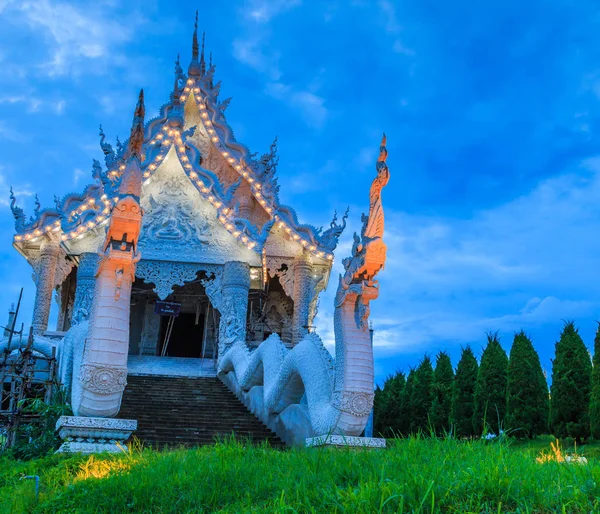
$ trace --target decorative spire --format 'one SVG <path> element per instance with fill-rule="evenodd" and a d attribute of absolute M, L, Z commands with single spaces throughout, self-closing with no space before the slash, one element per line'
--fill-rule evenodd
<path fill-rule="evenodd" d="M 19 232 L 24 230 L 26 221 L 26 217 L 24 212 L 22 208 L 18 207 L 16 204 L 16 198 L 14 194 L 12 186 L 10 188 L 10 195 L 11 205 L 10 203 L 11 210 L 15 219 L 15 229 Z"/>
<path fill-rule="evenodd" d="M 188 71 L 188 75 L 193 76 L 199 76 L 202 74 L 202 70 L 198 60 L 199 58 L 198 32 L 198 10 L 196 10 L 196 14 L 195 21 L 193 37 L 192 50 L 192 60 L 189 66 Z"/>
<path fill-rule="evenodd" d="M 192 56 L 192 60 L 196 62 L 198 61 L 198 39 L 197 35 L 198 23 L 198 10 L 196 10 L 195 23 L 194 28 L 193 39 Z"/>
<path fill-rule="evenodd" d="M 138 102 L 135 110 L 131 132 L 129 140 L 128 151 L 130 155 L 134 155 L 140 158 L 141 156 L 142 145 L 144 140 L 144 118 L 145 114 L 144 97 L 143 89 L 141 89 L 139 95 Z"/>
<path fill-rule="evenodd" d="M 202 45 L 201 50 L 200 61 L 201 75 L 204 76 L 206 72 L 205 57 L 205 31 L 203 31 L 202 40 Z"/>
<path fill-rule="evenodd" d="M 34 214 L 36 218 L 39 216 L 41 210 L 41 206 L 38 195 L 36 192 L 35 197 L 35 203 Z"/>
<path fill-rule="evenodd" d="M 176 63 L 175 61 L 175 74 L 173 92 L 173 103 L 177 106 L 179 103 L 180 96 L 179 89 L 179 78 L 182 73 L 182 70 L 180 64 L 180 57 L 178 52 Z"/>
<path fill-rule="evenodd" d="M 213 64 L 212 63 L 212 50 L 209 54 L 209 69 L 212 68 Z"/>

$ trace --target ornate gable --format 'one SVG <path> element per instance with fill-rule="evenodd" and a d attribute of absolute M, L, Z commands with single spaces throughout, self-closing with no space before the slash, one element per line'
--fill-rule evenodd
<path fill-rule="evenodd" d="M 220 264 L 230 260 L 237 260 L 248 262 L 254 266 L 261 266 L 260 256 L 234 237 L 217 219 L 217 210 L 214 205 L 204 199 L 189 179 L 177 157 L 175 150 L 172 148 L 151 178 L 146 179 L 143 185 L 141 201 L 144 214 L 139 246 L 143 259 L 185 262 L 198 262 Z"/>
<path fill-rule="evenodd" d="M 218 226 L 243 245 L 265 261 L 264 254 L 267 247 L 281 255 L 291 255 L 302 249 L 330 268 L 339 237 L 345 226 L 345 218 L 338 224 L 336 216 L 326 231 L 299 222 L 293 208 L 280 204 L 276 172 L 278 164 L 276 140 L 266 153 L 259 157 L 236 140 L 224 114 L 230 100 L 219 101 L 220 83 L 214 83 L 215 65 L 204 62 L 204 50 L 200 56 L 195 35 L 192 62 L 186 76 L 177 59 L 173 90 L 169 102 L 162 106 L 158 115 L 134 134 L 144 180 L 154 181 L 162 163 L 167 159 L 179 162 L 187 193 L 192 194 L 193 187 L 195 201 L 212 208 L 212 225 Z M 128 139 L 122 143 L 117 139 L 116 151 L 100 128 L 101 143 L 106 169 L 97 160 L 93 160 L 92 175 L 95 182 L 84 190 L 83 194 L 70 194 L 56 202 L 56 209 L 44 210 L 36 208 L 36 215 L 29 223 L 13 196 L 11 206 L 16 219 L 17 234 L 14 238 L 15 246 L 27 255 L 27 247 L 46 232 L 53 231 L 67 248 L 79 246 L 77 243 L 106 224 L 113 210 L 125 167 Z M 166 241 L 167 229 L 147 237 L 158 237 L 159 241 Z M 154 212 L 156 205 L 147 205 L 147 212 Z"/>

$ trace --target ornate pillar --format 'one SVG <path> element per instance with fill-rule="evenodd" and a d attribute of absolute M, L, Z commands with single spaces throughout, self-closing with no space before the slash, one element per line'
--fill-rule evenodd
<path fill-rule="evenodd" d="M 295 258 L 293 266 L 294 285 L 293 294 L 294 307 L 292 323 L 292 344 L 295 345 L 308 333 L 309 317 L 312 285 L 312 265 L 310 256 L 305 250 Z"/>
<path fill-rule="evenodd" d="M 55 283 L 56 267 L 59 254 L 59 245 L 57 241 L 48 240 L 42 243 L 40 250 L 40 258 L 36 284 L 36 292 L 32 324 L 34 334 L 40 334 L 47 330 L 52 299 L 52 295 Z"/>
<path fill-rule="evenodd" d="M 231 261 L 224 264 L 221 281 L 221 304 L 219 309 L 221 314 L 219 329 L 219 358 L 234 344 L 239 341 L 246 342 L 246 321 L 248 305 L 248 295 L 250 287 L 250 277 L 249 266 L 246 262 Z"/>
<path fill-rule="evenodd" d="M 140 355 L 156 356 L 158 352 L 158 347 L 160 331 L 160 325 L 161 317 L 154 313 L 155 308 L 155 304 L 147 302 L 145 306 L 144 317 L 139 351 Z"/>
<path fill-rule="evenodd" d="M 74 316 L 80 309 L 85 310 L 85 319 L 91 314 L 92 300 L 93 300 L 96 277 L 100 255 L 96 253 L 81 253 L 77 273 L 75 297 L 73 311 Z"/>

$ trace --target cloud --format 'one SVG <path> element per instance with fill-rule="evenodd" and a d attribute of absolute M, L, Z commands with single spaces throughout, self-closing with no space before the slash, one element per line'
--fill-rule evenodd
<path fill-rule="evenodd" d="M 241 11 L 246 19 L 251 20 L 259 24 L 265 24 L 271 21 L 272 18 L 285 11 L 296 7 L 301 4 L 301 0 L 251 0 L 250 2 L 246 3 Z"/>
<path fill-rule="evenodd" d="M 281 73 L 279 69 L 278 62 L 280 56 L 278 52 L 272 51 L 269 55 L 263 47 L 263 39 L 259 36 L 248 36 L 250 37 L 234 39 L 233 44 L 233 55 L 239 61 L 249 66 L 255 70 L 266 75 L 272 80 L 279 80 Z"/>
<path fill-rule="evenodd" d="M 63 114 L 66 104 L 66 100 L 62 99 L 53 101 L 42 101 L 37 94 L 33 92 L 26 95 L 18 94 L 20 95 L 9 95 L 0 97 L 0 104 L 13 104 L 22 103 L 27 105 L 26 112 L 31 113 L 37 113 L 44 109 L 49 109 L 58 115 Z"/>
<path fill-rule="evenodd" d="M 4 166 L 0 165 L 0 205 L 4 206 L 8 206 L 10 203 L 9 199 L 10 191 L 10 185 L 9 185 L 4 172 Z M 29 184 L 22 184 L 16 185 L 13 188 L 14 193 L 17 198 L 25 196 L 26 197 L 33 196 L 33 192 Z"/>
<path fill-rule="evenodd" d="M 392 45 L 393 51 L 411 57 L 415 55 L 415 51 L 412 49 L 407 47 L 400 38 L 402 30 L 402 26 L 399 24 L 395 6 L 390 0 L 378 0 L 378 6 L 384 19 L 385 27 L 386 32 L 392 36 L 394 40 Z"/>
<path fill-rule="evenodd" d="M 89 3 L 80 7 L 76 4 L 49 0 L 34 0 L 36 1 L 10 2 L 5 4 L 5 14 L 15 25 L 27 25 L 34 34 L 40 34 L 45 38 L 50 57 L 39 64 L 39 68 L 52 77 L 81 71 L 79 65 L 89 62 L 106 64 L 110 62 L 123 62 L 124 54 L 120 51 L 123 44 L 131 41 L 135 34 L 137 26 L 145 21 L 143 16 L 132 15 L 127 17 L 116 16 L 110 3 L 102 2 Z M 86 67 L 86 71 L 93 71 L 92 67 Z"/>
<path fill-rule="evenodd" d="M 77 167 L 74 171 L 73 176 L 73 184 L 76 186 L 81 178 L 86 176 L 87 174 L 86 172 L 78 168 Z"/>
<path fill-rule="evenodd" d="M 325 99 L 310 91 L 306 90 L 296 90 L 293 86 L 285 84 L 281 82 L 272 82 L 267 84 L 265 92 L 270 95 L 289 104 L 292 108 L 297 109 L 305 123 L 309 126 L 318 129 L 322 128 L 327 118 L 328 111 L 325 105 Z"/>
<path fill-rule="evenodd" d="M 27 140 L 26 136 L 18 130 L 13 127 L 11 127 L 4 121 L 0 119 L 0 139 L 3 139 L 7 141 L 21 143 Z"/>
<path fill-rule="evenodd" d="M 236 59 L 268 77 L 271 81 L 279 81 L 281 74 L 279 63 L 282 54 L 269 44 L 271 33 L 269 25 L 274 18 L 282 13 L 295 8 L 302 4 L 300 0 L 253 0 L 245 3 L 243 8 L 238 11 L 244 28 L 242 36 L 233 40 L 233 54 Z"/>

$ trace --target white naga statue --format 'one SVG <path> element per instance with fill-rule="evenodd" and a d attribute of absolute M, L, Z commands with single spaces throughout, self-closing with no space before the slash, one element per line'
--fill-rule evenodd
<path fill-rule="evenodd" d="M 371 300 L 378 298 L 379 288 L 375 276 L 383 268 L 386 257 L 386 246 L 383 241 L 384 221 L 381 192 L 390 179 L 387 164 L 386 138 L 384 134 L 377 163 L 377 173 L 370 190 L 370 207 L 368 216 L 362 215 L 363 224 L 360 236 L 355 233 L 351 257 L 343 260 L 345 272 L 340 276 L 335 301 L 334 325 L 335 331 L 335 360 L 333 360 L 316 333 L 307 334 L 292 350 L 285 347 L 277 334 L 270 335 L 256 350 L 251 352 L 244 341 L 239 341 L 221 357 L 218 367 L 219 376 L 258 417 L 288 442 L 294 444 L 303 444 L 305 438 L 326 435 L 360 436 L 363 432 L 372 409 L 374 396 L 374 367 L 372 343 L 368 323 Z"/>

